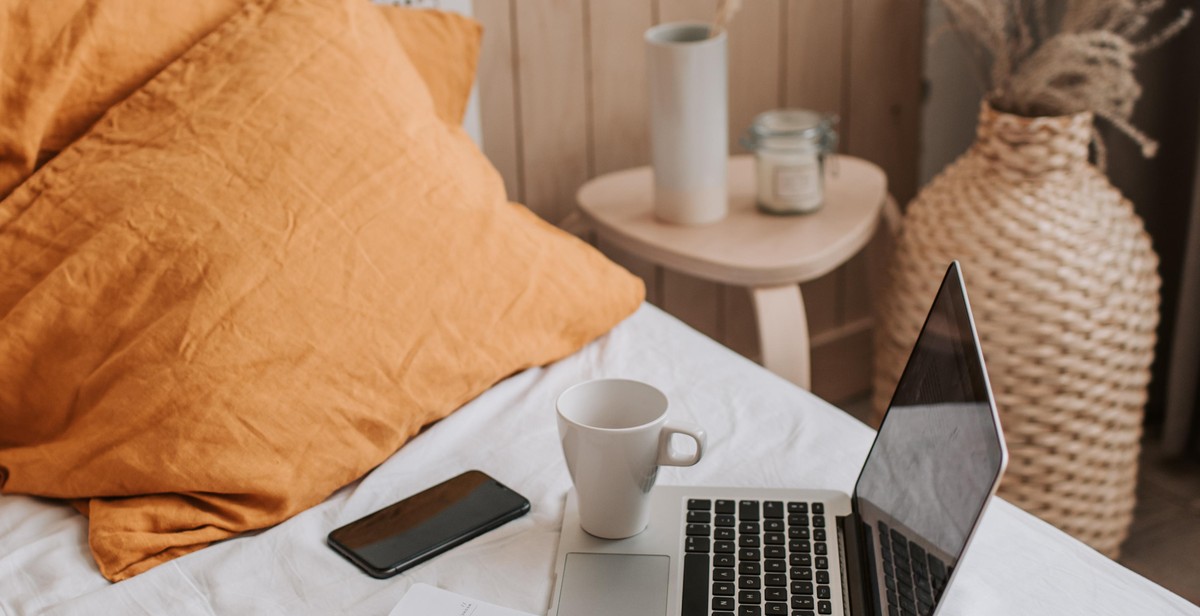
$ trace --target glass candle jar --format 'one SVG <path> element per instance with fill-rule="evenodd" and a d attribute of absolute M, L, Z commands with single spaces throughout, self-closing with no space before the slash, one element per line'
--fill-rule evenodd
<path fill-rule="evenodd" d="M 758 115 L 741 141 L 743 146 L 756 153 L 757 199 L 760 209 L 772 214 L 795 214 L 812 212 L 820 208 L 824 200 L 824 158 L 835 149 L 837 141 L 834 117 L 803 109 L 782 109 L 764 112 Z"/>

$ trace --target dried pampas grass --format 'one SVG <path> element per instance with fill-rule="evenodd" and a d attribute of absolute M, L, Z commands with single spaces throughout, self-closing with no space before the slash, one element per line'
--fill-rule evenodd
<path fill-rule="evenodd" d="M 950 17 L 951 28 L 969 37 L 991 61 L 987 77 L 991 90 L 990 103 L 999 110 L 1027 116 L 1065 115 L 1089 111 L 1106 120 L 1138 143 L 1146 157 L 1154 156 L 1158 144 L 1130 124 L 1133 108 L 1142 91 L 1134 75 L 1135 57 L 1161 45 L 1190 22 L 1193 11 L 1186 10 L 1157 33 L 1147 33 L 1152 14 L 1164 7 L 1166 0 L 942 0 Z"/>
<path fill-rule="evenodd" d="M 719 0 L 717 10 L 710 31 L 710 38 L 718 36 L 727 29 L 734 16 L 740 9 L 742 4 L 742 0 Z"/>

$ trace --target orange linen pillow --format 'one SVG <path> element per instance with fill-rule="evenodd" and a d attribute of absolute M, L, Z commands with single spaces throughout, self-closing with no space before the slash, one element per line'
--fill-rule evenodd
<path fill-rule="evenodd" d="M 505 203 L 502 179 L 464 133 L 439 120 L 426 89 L 379 12 L 360 0 L 263 0 L 249 4 L 130 97 L 0 203 L 0 453 L 1 491 L 87 501 L 90 547 L 103 576 L 119 581 L 221 539 L 274 524 L 319 502 L 383 461 L 423 426 L 447 415 L 507 375 L 572 353 L 635 310 L 644 296 L 640 281 L 579 240 L 547 224 L 519 205 Z"/>
<path fill-rule="evenodd" d="M 139 0 L 0 0 L 0 199 L 6 196 L 35 170 L 88 130 L 109 107 L 124 99 L 242 6 L 245 0 L 197 0 L 158 2 Z M 461 123 L 474 78 L 481 34 L 480 24 L 456 14 L 391 6 L 379 6 L 433 94 L 440 117 L 454 124 Z"/>
<path fill-rule="evenodd" d="M 459 126 L 463 121 L 470 94 L 474 83 L 483 30 L 479 23 L 458 14 L 428 9 L 415 9 L 384 5 L 379 7 L 388 21 L 411 61 L 423 79 L 434 101 L 438 115 L 445 121 Z"/>

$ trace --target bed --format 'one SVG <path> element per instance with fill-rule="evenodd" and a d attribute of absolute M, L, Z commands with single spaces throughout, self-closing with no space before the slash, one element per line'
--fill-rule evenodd
<path fill-rule="evenodd" d="M 374 471 L 317 506 L 261 533 L 225 541 L 113 585 L 100 576 L 85 549 L 87 520 L 60 504 L 23 496 L 6 496 L 0 502 L 0 605 L 6 614 L 236 614 L 387 614 L 413 583 L 424 582 L 486 601 L 536 614 L 546 613 L 552 587 L 552 568 L 569 480 L 559 449 L 553 406 L 557 394 L 574 383 L 597 377 L 634 377 L 661 387 L 671 399 L 673 417 L 702 424 L 709 432 L 710 448 L 701 463 L 689 469 L 664 469 L 660 483 L 851 489 L 874 433 L 843 412 L 713 342 L 652 306 L 646 305 L 607 334 L 566 359 L 507 378 L 452 415 L 425 430 Z M 1113 562 L 1061 532 L 1000 500 L 990 507 L 959 579 L 947 596 L 946 614 L 1198 614 L 1200 609 Z M 481 468 L 530 498 L 531 514 L 389 581 L 369 578 L 323 543 L 328 531 L 461 471 Z"/>
<path fill-rule="evenodd" d="M 500 179 L 460 127 L 475 63 L 445 63 L 446 48 L 471 57 L 478 49 L 478 26 L 452 17 L 370 9 L 362 0 L 219 0 L 149 7 L 138 0 L 73 0 L 30 19 L 36 0 L 13 0 L 3 58 L 4 77 L 34 102 L 9 96 L 0 171 L 0 614 L 386 614 L 413 583 L 422 582 L 534 614 L 546 613 L 568 479 L 558 444 L 552 403 L 562 389 L 588 378 L 621 377 L 645 380 L 669 394 L 673 417 L 705 426 L 710 446 L 699 466 L 663 471 L 660 483 L 851 489 L 873 433 L 855 419 L 643 303 L 642 283 L 582 242 L 506 202 Z M 989 510 L 945 613 L 996 614 L 1197 614 L 1199 609 L 1001 501 Z M 531 499 L 532 513 L 389 581 L 367 577 L 325 545 L 330 530 L 467 469 L 482 469 Z M 73 27 L 52 30 L 46 57 L 73 70 L 28 70 L 14 60 L 37 46 L 11 32 L 61 20 Z M 144 38 L 132 53 L 120 41 L 157 11 L 177 11 Z M 76 30 L 78 16 L 102 18 Z"/>

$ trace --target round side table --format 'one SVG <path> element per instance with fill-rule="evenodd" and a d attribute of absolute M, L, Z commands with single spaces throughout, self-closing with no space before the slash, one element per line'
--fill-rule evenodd
<path fill-rule="evenodd" d="M 578 190 L 577 201 L 586 219 L 602 239 L 648 262 L 705 280 L 749 288 L 756 315 L 764 367 L 809 390 L 811 386 L 810 352 L 807 319 L 799 284 L 828 274 L 859 252 L 873 236 L 888 198 L 885 174 L 876 165 L 855 157 L 838 156 L 826 166 L 825 205 L 814 213 L 792 216 L 762 214 L 756 207 L 755 163 L 752 155 L 732 156 L 728 163 L 729 215 L 723 220 L 703 226 L 682 226 L 658 221 L 653 215 L 653 170 L 649 165 L 596 177 Z"/>

